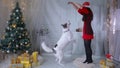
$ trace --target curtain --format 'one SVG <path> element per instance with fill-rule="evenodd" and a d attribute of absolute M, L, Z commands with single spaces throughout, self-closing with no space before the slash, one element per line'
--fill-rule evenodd
<path fill-rule="evenodd" d="M 114 57 L 112 58 L 118 61 L 120 61 L 120 48 L 119 43 L 120 45 L 119 41 L 120 37 L 119 38 L 120 32 L 120 26 L 119 28 L 120 24 L 119 20 L 120 18 L 120 7 L 119 9 L 120 4 L 119 6 L 120 2 L 119 0 L 109 0 L 110 4 L 109 8 L 111 8 L 107 11 L 110 11 L 110 15 L 109 13 L 110 17 L 110 23 L 109 21 L 110 24 L 107 31 L 109 44 L 109 53 Z"/>
<path fill-rule="evenodd" d="M 26 24 L 29 31 L 30 36 L 32 44 L 32 48 L 35 50 L 39 50 L 42 54 L 43 53 L 45 52 L 41 49 L 40 45 L 42 41 L 45 41 L 46 43 L 49 47 L 53 47 L 59 39 L 62 33 L 62 29 L 61 24 L 69 21 L 70 19 L 71 24 L 70 28 L 74 35 L 75 40 L 76 38 L 76 43 L 73 45 L 71 44 L 64 49 L 66 51 L 64 51 L 66 55 L 72 54 L 79 55 L 84 55 L 84 46 L 82 37 L 82 33 L 79 33 L 75 32 L 75 29 L 79 27 L 83 27 L 82 17 L 72 6 L 67 4 L 69 2 L 67 1 L 72 1 L 77 2 L 82 4 L 85 1 L 83 0 L 21 0 L 18 2 L 20 2 L 22 6 L 21 7 L 25 10 L 23 11 L 24 15 Z M 104 47 L 107 45 L 105 45 L 106 39 L 106 32 L 104 29 L 105 22 L 104 24 L 105 19 L 105 15 L 106 9 L 104 8 L 106 3 L 104 0 L 87 0 L 91 2 L 91 6 L 90 6 L 93 11 L 94 15 L 94 18 L 92 22 L 92 26 L 94 31 L 95 38 L 92 41 L 92 46 L 93 54 L 97 56 L 100 56 L 104 55 L 105 51 Z M 4 26 L 0 27 L 1 28 L 2 28 L 0 31 L 5 29 L 3 28 L 7 25 L 3 23 L 8 20 L 6 18 L 9 18 L 9 14 L 11 10 L 12 9 L 8 9 L 8 5 L 6 8 L 5 6 L 7 5 L 3 4 L 3 1 L 5 0 L 0 0 L 1 1 L 0 4 L 1 9 L 4 9 L 7 12 L 4 12 L 1 10 L 3 12 L 0 12 L 1 15 L 0 16 L 2 20 L 1 20 Z M 5 1 L 9 2 L 12 0 L 6 0 Z M 21 3 L 24 2 L 24 4 Z M 8 2 L 7 4 L 9 4 Z M 2 18 L 3 16 L 4 18 Z M 3 33 L 2 31 L 1 33 Z M 8 14 L 5 14 L 6 13 Z"/>

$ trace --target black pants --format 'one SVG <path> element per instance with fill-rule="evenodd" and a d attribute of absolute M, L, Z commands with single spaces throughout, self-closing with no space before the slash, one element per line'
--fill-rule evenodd
<path fill-rule="evenodd" d="M 88 61 L 92 61 L 92 54 L 91 43 L 91 39 L 89 40 L 84 40 L 84 44 L 86 56 L 86 60 Z"/>

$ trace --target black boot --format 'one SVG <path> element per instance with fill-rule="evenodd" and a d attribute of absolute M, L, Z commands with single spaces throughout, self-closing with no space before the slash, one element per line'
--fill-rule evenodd
<path fill-rule="evenodd" d="M 86 60 L 82 63 L 87 63 L 88 64 L 93 63 L 93 62 L 92 58 L 86 58 Z"/>
<path fill-rule="evenodd" d="M 88 54 L 88 57 L 87 64 L 92 63 L 93 63 L 92 56 L 92 54 Z"/>
<path fill-rule="evenodd" d="M 83 63 L 87 63 L 88 62 L 87 58 Z"/>
<path fill-rule="evenodd" d="M 88 64 L 93 62 L 92 57 L 92 55 L 91 44 L 91 40 L 84 40 L 85 50 L 86 56 L 86 60 L 82 63 L 87 63 Z"/>

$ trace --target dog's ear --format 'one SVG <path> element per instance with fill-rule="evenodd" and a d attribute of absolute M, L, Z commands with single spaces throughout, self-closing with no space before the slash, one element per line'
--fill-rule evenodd
<path fill-rule="evenodd" d="M 61 26 L 64 26 L 64 24 L 61 24 Z"/>
<path fill-rule="evenodd" d="M 71 25 L 71 23 L 68 23 L 68 25 Z"/>

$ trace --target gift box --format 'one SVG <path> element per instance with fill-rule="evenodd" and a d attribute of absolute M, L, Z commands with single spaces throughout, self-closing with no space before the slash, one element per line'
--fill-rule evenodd
<path fill-rule="evenodd" d="M 100 59 L 100 68 L 106 68 L 106 61 L 102 59 L 101 61 Z"/>
<path fill-rule="evenodd" d="M 100 60 L 100 68 L 115 68 L 114 63 L 113 64 L 112 60 L 108 59 L 104 60 Z"/>
<path fill-rule="evenodd" d="M 17 57 L 13 57 L 11 60 L 11 63 L 10 68 L 29 68 L 34 67 L 39 65 L 38 58 L 38 52 L 33 52 L 31 56 L 27 53 L 23 53 L 23 54 Z"/>
<path fill-rule="evenodd" d="M 11 60 L 11 64 L 16 64 L 16 58 L 12 58 Z"/>
<path fill-rule="evenodd" d="M 109 68 L 115 68 L 113 61 L 110 59 L 106 59 L 106 66 L 109 66 Z"/>
<path fill-rule="evenodd" d="M 31 64 L 29 63 L 30 64 L 26 64 L 25 63 L 24 68 L 31 68 Z"/>
<path fill-rule="evenodd" d="M 33 62 L 37 63 L 38 61 L 38 52 L 33 52 L 32 54 L 32 58 Z"/>

